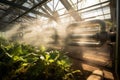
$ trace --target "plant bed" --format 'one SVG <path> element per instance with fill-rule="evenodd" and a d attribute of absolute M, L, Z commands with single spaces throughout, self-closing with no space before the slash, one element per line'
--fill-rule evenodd
<path fill-rule="evenodd" d="M 75 70 L 71 68 L 72 63 L 68 57 L 61 51 L 55 50 L 51 50 L 47 51 L 44 47 L 37 48 L 30 45 L 22 44 L 20 44 L 16 42 L 11 42 L 3 38 L 0 38 L 0 72 L 1 80 L 78 80 L 80 76 L 79 74 L 81 73 L 80 70 Z"/>

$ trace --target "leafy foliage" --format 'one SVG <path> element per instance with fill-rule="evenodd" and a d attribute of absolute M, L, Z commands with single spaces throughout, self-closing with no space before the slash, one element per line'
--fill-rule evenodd
<path fill-rule="evenodd" d="M 59 51 L 55 50 L 48 51 L 42 46 L 39 48 L 34 47 L 30 45 L 22 44 L 20 44 L 16 42 L 11 42 L 7 40 L 3 39 L 5 38 L 0 38 L 0 72 L 1 80 L 78 80 L 75 77 L 75 73 L 79 73 L 80 72 L 79 70 L 75 70 L 71 69 L 71 65 L 72 65 L 69 59 L 66 55 Z"/>

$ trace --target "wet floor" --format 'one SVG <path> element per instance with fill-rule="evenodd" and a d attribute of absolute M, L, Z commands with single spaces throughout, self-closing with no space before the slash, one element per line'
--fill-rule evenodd
<path fill-rule="evenodd" d="M 110 50 L 111 48 L 106 44 L 105 44 L 100 47 L 89 47 L 73 46 L 68 46 L 64 47 L 64 51 L 68 53 L 67 54 L 73 62 L 73 66 L 76 70 L 77 69 L 81 70 L 84 74 L 84 76 L 83 74 L 84 78 L 80 80 L 86 80 L 89 75 L 95 70 L 99 70 L 99 69 L 103 71 L 104 75 L 103 78 L 104 76 L 104 80 L 114 80 L 113 74 L 114 75 L 112 72 L 113 71 L 112 68 L 113 67 L 112 63 L 111 54 L 111 50 Z M 61 47 L 55 46 L 54 47 L 54 48 L 59 49 L 61 49 Z"/>

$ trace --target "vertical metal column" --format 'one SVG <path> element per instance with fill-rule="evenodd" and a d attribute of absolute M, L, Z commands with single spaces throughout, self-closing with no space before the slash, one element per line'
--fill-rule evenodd
<path fill-rule="evenodd" d="M 117 23 L 116 22 L 116 0 L 110 0 L 110 5 L 111 17 L 113 24 Z"/>
<path fill-rule="evenodd" d="M 116 13 L 117 19 L 116 19 L 117 20 L 117 37 L 116 37 L 116 59 L 118 59 L 116 60 L 115 71 L 117 76 L 117 80 L 120 80 L 120 72 L 119 71 L 120 71 L 120 23 L 119 23 L 119 19 L 120 19 L 119 13 L 120 14 L 120 12 L 119 12 L 119 7 L 120 7 L 120 5 L 119 5 L 119 0 L 115 0 L 116 1 L 116 4 L 117 6 L 116 6 L 116 9 L 117 11 L 116 11 L 117 13 Z M 114 1 L 114 0 L 113 0 Z"/>

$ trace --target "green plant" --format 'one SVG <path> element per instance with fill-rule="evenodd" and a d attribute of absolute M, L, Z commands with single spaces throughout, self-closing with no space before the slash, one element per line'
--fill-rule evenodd
<path fill-rule="evenodd" d="M 45 47 L 42 46 L 39 48 L 34 47 L 30 45 L 15 43 L 17 42 L 11 42 L 2 38 L 0 38 L 0 71 L 0 75 L 2 79 L 3 80 L 77 80 L 76 77 L 76 73 L 78 73 L 81 71 L 79 70 L 75 70 L 71 69 L 71 65 L 72 65 L 70 60 L 65 54 L 60 51 L 54 50 L 47 51 Z"/>

